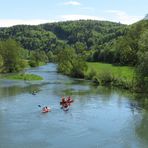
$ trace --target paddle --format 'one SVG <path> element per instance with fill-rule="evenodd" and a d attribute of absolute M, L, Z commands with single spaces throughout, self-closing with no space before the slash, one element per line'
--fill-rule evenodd
<path fill-rule="evenodd" d="M 41 107 L 41 105 L 38 105 L 38 107 Z"/>

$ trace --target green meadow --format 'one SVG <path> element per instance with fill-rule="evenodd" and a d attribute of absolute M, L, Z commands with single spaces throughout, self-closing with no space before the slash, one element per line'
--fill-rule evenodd
<path fill-rule="evenodd" d="M 90 79 L 97 83 L 104 85 L 109 84 L 113 85 L 114 86 L 121 86 L 121 87 L 129 89 L 131 87 L 133 87 L 133 85 L 135 78 L 135 72 L 134 68 L 126 66 L 115 66 L 111 64 L 100 63 L 96 62 L 88 62 L 87 65 L 88 65 L 88 69 L 85 75 L 87 79 Z"/>
<path fill-rule="evenodd" d="M 88 65 L 88 69 L 87 74 L 91 72 L 92 71 L 96 71 L 98 73 L 105 72 L 103 71 L 110 72 L 115 76 L 130 80 L 132 79 L 135 73 L 134 70 L 134 68 L 126 66 L 115 66 L 111 64 L 100 63 L 96 62 L 88 62 L 87 65 Z"/>

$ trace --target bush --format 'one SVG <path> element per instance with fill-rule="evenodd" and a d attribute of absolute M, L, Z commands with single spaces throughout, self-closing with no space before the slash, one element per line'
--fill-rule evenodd
<path fill-rule="evenodd" d="M 39 65 L 38 64 L 36 61 L 31 60 L 30 59 L 29 64 L 31 67 L 35 67 Z"/>
<path fill-rule="evenodd" d="M 97 72 L 93 69 L 92 68 L 88 74 L 87 73 L 85 77 L 87 78 L 85 79 L 93 80 L 93 77 L 97 75 Z"/>
<path fill-rule="evenodd" d="M 110 71 L 104 70 L 100 72 L 100 74 L 99 72 L 97 76 L 103 86 L 104 85 L 111 84 L 111 83 L 113 80 L 112 73 Z"/>

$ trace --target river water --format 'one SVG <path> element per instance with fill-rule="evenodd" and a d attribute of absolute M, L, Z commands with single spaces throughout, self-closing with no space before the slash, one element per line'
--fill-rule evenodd
<path fill-rule="evenodd" d="M 92 85 L 91 82 L 67 77 L 57 73 L 55 64 L 51 64 L 27 70 L 27 73 L 33 73 L 41 76 L 45 79 L 41 81 L 34 81 L 30 82 L 28 81 L 6 80 L 0 80 L 0 148 L 74 148 L 148 148 L 148 111 L 144 105 L 143 97 L 141 96 L 137 100 L 134 95 L 122 90 L 113 89 L 105 87 L 97 87 Z M 61 109 L 59 104 L 61 96 L 68 96 L 69 94 L 74 100 L 74 102 L 67 113 Z M 52 111 L 48 113 L 41 113 L 41 109 L 38 105 L 42 106 L 47 105 L 51 107 Z M 38 91 L 35 96 L 30 93 L 35 90 Z"/>

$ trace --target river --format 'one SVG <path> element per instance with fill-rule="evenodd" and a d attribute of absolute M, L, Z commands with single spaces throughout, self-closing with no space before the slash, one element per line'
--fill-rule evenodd
<path fill-rule="evenodd" d="M 139 97 L 140 103 L 137 98 L 136 100 L 134 95 L 126 91 L 98 86 L 100 87 L 93 86 L 91 82 L 67 77 L 57 73 L 55 64 L 49 63 L 47 65 L 27 70 L 27 73 L 33 73 L 41 76 L 45 79 L 41 81 L 34 81 L 4 80 L 0 80 L 0 148 L 74 148 L 148 148 L 148 111 L 144 106 L 143 97 Z M 66 112 L 61 109 L 59 104 L 61 96 L 70 96 L 74 99 L 74 102 L 68 111 Z M 41 113 L 41 109 L 38 105 L 42 106 L 47 105 L 51 107 L 52 111 L 48 113 Z M 30 93 L 35 90 L 38 91 L 35 96 Z"/>

